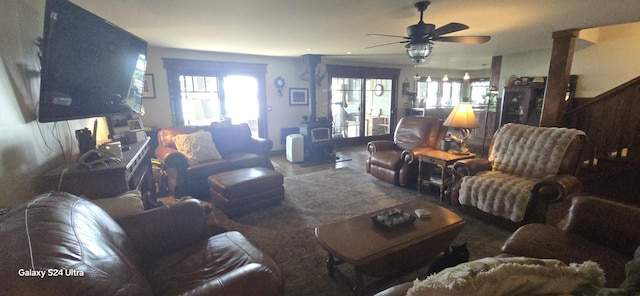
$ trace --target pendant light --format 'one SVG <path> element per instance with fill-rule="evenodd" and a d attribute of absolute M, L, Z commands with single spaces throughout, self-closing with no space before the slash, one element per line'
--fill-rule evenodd
<path fill-rule="evenodd" d="M 446 63 L 446 67 L 445 74 L 442 79 L 443 82 L 447 82 L 449 80 L 447 72 L 448 72 L 448 60 Z"/>
<path fill-rule="evenodd" d="M 470 78 L 470 76 L 468 72 L 469 71 L 465 72 L 464 77 L 463 75 L 463 80 L 469 80 Z M 469 66 L 468 65 L 469 64 L 467 59 L 467 66 L 468 67 L 466 67 L 468 71 Z"/>

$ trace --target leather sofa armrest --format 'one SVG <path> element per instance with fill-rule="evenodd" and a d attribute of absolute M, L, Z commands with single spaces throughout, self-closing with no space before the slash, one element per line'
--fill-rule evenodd
<path fill-rule="evenodd" d="M 375 141 L 370 141 L 367 145 L 367 149 L 371 155 L 377 151 L 390 150 L 394 149 L 395 145 L 396 144 L 392 141 L 386 140 L 379 140 Z"/>
<path fill-rule="evenodd" d="M 467 176 L 472 176 L 482 171 L 490 171 L 492 168 L 491 163 L 487 159 L 479 158 L 475 158 L 471 159 L 468 159 L 456 161 L 453 166 L 453 172 L 460 177 Z"/>
<path fill-rule="evenodd" d="M 562 230 L 550 225 L 535 223 L 531 223 L 520 227 L 505 241 L 501 248 L 501 253 L 513 256 L 520 256 L 536 258 L 555 258 L 569 263 L 573 258 L 571 248 L 566 248 L 572 243 L 580 240 L 574 236 L 568 235 Z"/>
<path fill-rule="evenodd" d="M 581 182 L 575 177 L 571 175 L 553 175 L 541 179 L 535 183 L 531 190 L 533 196 L 544 199 L 548 202 L 558 202 L 579 192 L 581 188 Z"/>
<path fill-rule="evenodd" d="M 155 152 L 156 158 L 162 162 L 162 163 L 166 163 L 168 157 L 175 154 L 179 154 L 182 155 L 177 149 L 170 147 L 162 146 L 160 146 L 156 148 Z M 185 160 L 186 162 L 186 157 Z"/>
<path fill-rule="evenodd" d="M 273 147 L 273 143 L 272 141 L 268 139 L 252 137 L 249 141 L 250 141 L 250 144 L 248 148 L 251 152 L 262 155 L 268 156 Z"/>
<path fill-rule="evenodd" d="M 147 263 L 160 256 L 177 251 L 197 242 L 209 236 L 204 208 L 201 205 L 198 200 L 193 199 L 152 209 L 136 215 L 123 218 L 117 220 L 118 224 L 123 228 L 130 240 L 138 251 L 143 261 Z"/>

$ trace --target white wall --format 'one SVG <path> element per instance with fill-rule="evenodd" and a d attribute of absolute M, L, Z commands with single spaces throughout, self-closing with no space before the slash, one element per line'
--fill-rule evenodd
<path fill-rule="evenodd" d="M 571 74 L 579 75 L 576 93 L 577 98 L 587 98 L 594 97 L 619 85 L 640 76 L 640 59 L 637 54 L 640 50 L 640 23 L 633 23 L 599 28 L 597 43 L 589 45 L 584 42 L 579 42 L 574 53 Z M 548 76 L 549 61 L 551 57 L 551 50 L 517 53 L 503 56 L 501 73 L 500 90 L 504 85 L 504 79 L 512 75 L 521 76 Z"/>

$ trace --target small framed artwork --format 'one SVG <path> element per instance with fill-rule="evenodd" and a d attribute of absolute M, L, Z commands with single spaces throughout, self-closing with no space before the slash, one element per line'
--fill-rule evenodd
<path fill-rule="evenodd" d="M 153 74 L 146 74 L 144 75 L 143 88 L 143 98 L 154 98 L 156 97 L 155 92 L 155 87 L 154 78 Z"/>
<path fill-rule="evenodd" d="M 309 103 L 309 90 L 306 88 L 290 88 L 289 91 L 289 105 L 308 105 Z"/>
<path fill-rule="evenodd" d="M 143 124 L 140 118 L 135 118 L 137 119 L 132 119 L 127 121 L 127 122 L 129 126 L 129 130 L 132 131 L 142 130 L 144 129 Z"/>

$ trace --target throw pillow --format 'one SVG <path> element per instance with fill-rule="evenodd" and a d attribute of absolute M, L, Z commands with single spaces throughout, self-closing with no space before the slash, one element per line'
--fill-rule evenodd
<path fill-rule="evenodd" d="M 135 215 L 144 211 L 143 203 L 141 198 L 142 194 L 139 190 L 131 190 L 114 197 L 99 199 L 88 199 L 92 202 L 97 205 L 110 215 L 113 219 L 117 219 L 130 216 Z"/>
<path fill-rule="evenodd" d="M 201 130 L 191 134 L 179 134 L 173 137 L 174 142 L 178 151 L 186 157 L 190 165 L 212 160 L 218 160 L 222 158 L 215 145 L 209 132 Z"/>

